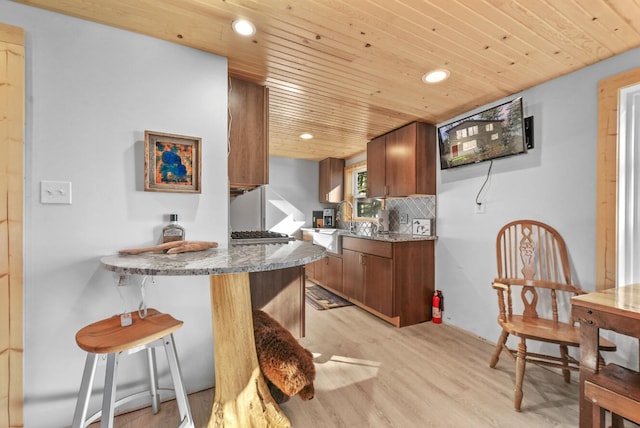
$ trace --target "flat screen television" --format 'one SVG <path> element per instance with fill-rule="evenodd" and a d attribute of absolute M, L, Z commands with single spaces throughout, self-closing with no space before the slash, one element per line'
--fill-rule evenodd
<path fill-rule="evenodd" d="M 527 149 L 525 138 L 525 126 L 523 114 L 522 97 L 510 101 L 448 124 L 438 127 L 438 136 L 441 168 L 442 170 L 508 156 L 526 153 Z"/>

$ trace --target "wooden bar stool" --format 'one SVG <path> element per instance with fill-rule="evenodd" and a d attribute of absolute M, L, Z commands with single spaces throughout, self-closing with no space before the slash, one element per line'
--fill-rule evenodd
<path fill-rule="evenodd" d="M 608 364 L 596 374 L 591 375 L 585 379 L 584 390 L 585 398 L 593 403 L 593 427 L 603 428 L 605 424 L 605 410 L 609 410 L 612 414 L 612 425 L 616 428 L 623 428 L 623 417 L 635 423 L 640 423 L 640 373 L 614 364 Z"/>
<path fill-rule="evenodd" d="M 157 373 L 154 348 L 164 346 L 166 353 L 181 420 L 179 427 L 194 427 L 187 396 L 182 381 L 181 371 L 172 334 L 184 324 L 169 315 L 161 313 L 154 309 L 148 309 L 146 316 L 142 320 L 137 312 L 132 313 L 132 324 L 125 327 L 121 326 L 120 314 L 94 323 L 79 330 L 76 335 L 76 341 L 79 347 L 88 352 L 73 421 L 72 428 L 84 428 L 101 417 L 101 428 L 112 428 L 115 409 L 125 403 L 141 397 L 151 396 L 153 413 L 158 413 L 160 405 L 159 391 L 164 389 L 158 388 Z M 149 371 L 149 389 L 122 398 L 116 401 L 115 397 L 118 360 L 121 353 L 131 354 L 144 349 L 147 351 Z M 106 355 L 107 360 L 104 390 L 101 410 L 87 419 L 87 413 L 99 355 Z"/>

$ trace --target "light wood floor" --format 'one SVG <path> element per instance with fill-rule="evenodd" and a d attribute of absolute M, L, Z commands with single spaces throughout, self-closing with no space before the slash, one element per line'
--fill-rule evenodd
<path fill-rule="evenodd" d="M 448 325 L 427 323 L 396 329 L 354 306 L 319 312 L 307 305 L 307 335 L 300 343 L 314 354 L 317 373 L 315 384 L 316 394 L 314 400 L 304 402 L 295 396 L 281 406 L 295 428 L 320 427 L 403 427 L 573 427 L 578 425 L 578 394 L 577 373 L 572 373 L 573 381 L 566 385 L 558 373 L 532 365 L 527 366 L 522 412 L 516 412 L 512 405 L 515 366 L 504 352 L 496 370 L 487 366 L 495 345 Z M 175 427 L 178 419 L 175 401 L 163 403 L 160 413 L 154 416 L 149 408 L 117 417 L 115 427 Z M 206 427 L 213 398 L 213 389 L 190 395 L 190 404 L 197 427 Z"/>

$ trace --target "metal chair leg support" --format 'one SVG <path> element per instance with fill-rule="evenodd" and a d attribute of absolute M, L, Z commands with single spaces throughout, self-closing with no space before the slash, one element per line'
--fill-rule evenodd
<path fill-rule="evenodd" d="M 117 372 L 119 353 L 115 352 L 107 355 L 107 360 L 106 375 L 105 380 L 101 421 L 101 428 L 113 428 L 113 422 L 115 410 L 115 398 L 116 386 Z"/>
<path fill-rule="evenodd" d="M 191 413 L 187 395 L 182 382 L 182 375 L 172 334 L 163 337 L 163 340 L 171 374 L 177 402 L 180 414 L 181 422 L 180 427 L 195 428 Z"/>
<path fill-rule="evenodd" d="M 72 424 L 72 428 L 85 428 L 85 423 L 93 384 L 98 360 L 98 354 L 88 353 L 86 359 L 80 390 Z"/>
<path fill-rule="evenodd" d="M 157 414 L 160 409 L 160 396 L 158 392 L 158 381 L 155 348 L 147 348 L 147 354 L 149 370 L 149 389 L 151 396 L 151 401 L 153 414 Z"/>

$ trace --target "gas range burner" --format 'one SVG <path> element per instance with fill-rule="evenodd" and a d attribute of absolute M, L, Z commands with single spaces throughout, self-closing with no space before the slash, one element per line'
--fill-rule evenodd
<path fill-rule="evenodd" d="M 265 231 L 233 231 L 231 234 L 231 245 L 267 244 L 287 243 L 296 239 L 284 233 Z"/>

